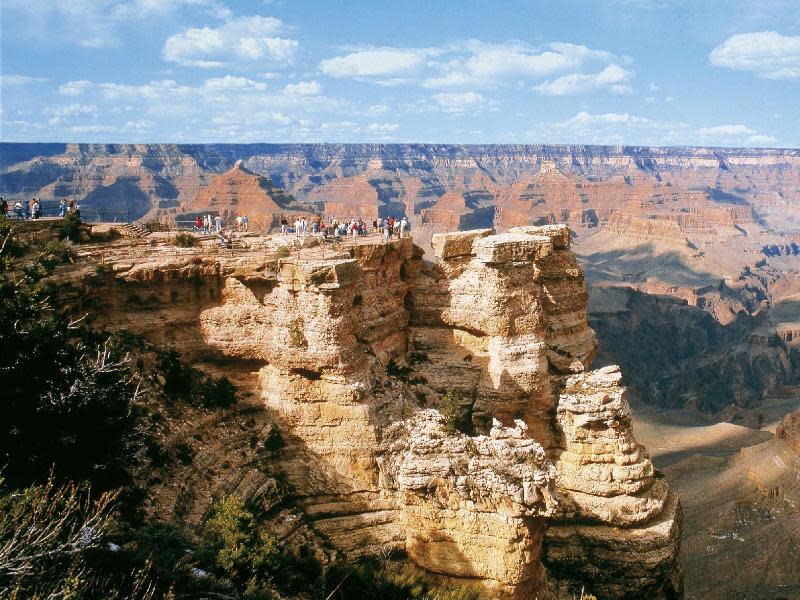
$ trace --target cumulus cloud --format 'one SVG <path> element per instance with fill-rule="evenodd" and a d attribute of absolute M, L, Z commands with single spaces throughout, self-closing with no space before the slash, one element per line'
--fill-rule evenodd
<path fill-rule="evenodd" d="M 786 36 L 773 31 L 758 32 L 733 35 L 720 45 L 713 49 L 708 58 L 712 65 L 740 71 L 750 71 L 765 79 L 791 79 L 800 78 L 800 36 Z"/>
<path fill-rule="evenodd" d="M 87 80 L 76 80 L 74 81 L 70 81 L 60 86 L 58 90 L 58 94 L 69 96 L 78 96 L 83 94 L 91 85 L 91 82 Z"/>
<path fill-rule="evenodd" d="M 372 133 L 378 133 L 385 134 L 394 132 L 399 129 L 399 125 L 395 123 L 372 123 L 367 126 L 367 130 Z"/>
<path fill-rule="evenodd" d="M 770 146 L 776 144 L 777 140 L 774 136 L 759 134 L 755 135 L 752 135 L 747 138 L 747 144 L 755 146 Z"/>
<path fill-rule="evenodd" d="M 312 124 L 310 115 L 323 115 L 327 123 L 341 122 L 342 116 L 356 114 L 356 110 L 348 101 L 322 95 L 322 87 L 316 81 L 301 81 L 273 89 L 262 80 L 227 74 L 190 85 L 171 79 L 153 80 L 145 83 L 109 82 L 86 82 L 80 84 L 82 102 L 50 107 L 44 110 L 43 126 L 53 139 L 72 138 L 78 134 L 82 141 L 152 141 L 153 131 L 179 141 L 213 140 L 237 142 L 271 139 L 291 139 L 309 141 L 324 139 L 347 140 L 349 133 Z M 16 131 L 31 130 L 20 123 L 15 126 Z M 375 135 L 387 135 L 388 129 L 370 132 Z M 365 125 L 358 125 L 359 131 L 366 132 Z"/>
<path fill-rule="evenodd" d="M 759 146 L 774 145 L 778 140 L 773 136 L 763 134 L 743 124 L 724 124 L 715 126 L 698 128 L 698 133 L 702 138 L 709 139 L 715 139 L 717 144 L 755 145 Z"/>
<path fill-rule="evenodd" d="M 486 100 L 484 96 L 478 93 L 469 91 L 471 92 L 457 92 L 441 93 L 433 95 L 433 99 L 441 108 L 444 112 L 453 113 L 462 113 L 475 110 L 486 104 Z"/>
<path fill-rule="evenodd" d="M 752 128 L 742 124 L 726 124 L 711 126 L 696 127 L 681 121 L 661 120 L 625 112 L 592 113 L 585 111 L 580 111 L 569 119 L 549 124 L 538 124 L 526 133 L 529 141 L 560 143 L 626 144 L 653 145 L 657 146 L 670 145 L 727 146 L 768 145 L 776 143 L 775 138 L 758 132 Z"/>
<path fill-rule="evenodd" d="M 614 93 L 621 94 L 631 93 L 633 89 L 626 83 L 634 77 L 634 72 L 623 68 L 616 64 L 610 64 L 600 72 L 589 74 L 575 73 L 562 76 L 552 81 L 544 82 L 534 88 L 542 94 L 558 96 L 579 94 L 592 92 L 603 89 L 608 89 Z"/>
<path fill-rule="evenodd" d="M 404 48 L 381 47 L 360 50 L 344 55 L 324 60 L 320 64 L 320 70 L 326 75 L 336 78 L 373 79 L 381 83 L 394 83 L 400 78 L 407 77 L 418 73 L 424 65 L 428 56 L 434 51 L 430 49 L 418 48 Z"/>
<path fill-rule="evenodd" d="M 23 86 L 35 83 L 43 83 L 48 81 L 47 78 L 37 77 L 15 74 L 8 74 L 0 76 L 0 85 L 7 86 Z"/>
<path fill-rule="evenodd" d="M 281 36 L 286 29 L 281 20 L 271 17 L 255 16 L 230 19 L 217 27 L 190 28 L 167 38 L 161 54 L 165 60 L 188 66 L 207 68 L 221 67 L 227 65 L 259 63 L 258 64 L 284 65 L 292 62 L 299 47 L 299 41 Z"/>
<path fill-rule="evenodd" d="M 285 93 L 290 95 L 309 96 L 314 96 L 322 93 L 322 86 L 316 81 L 303 81 L 293 84 L 287 84 L 284 89 Z"/>
<path fill-rule="evenodd" d="M 94 117 L 98 114 L 98 110 L 97 106 L 75 103 L 67 105 L 47 108 L 44 112 L 50 117 L 48 121 L 50 125 L 57 125 L 63 123 L 71 117 L 90 116 Z"/>
<path fill-rule="evenodd" d="M 49 35 L 54 34 L 67 43 L 77 44 L 89 48 L 105 48 L 119 45 L 119 31 L 127 23 L 153 18 L 164 18 L 179 11 L 189 10 L 221 19 L 230 17 L 230 10 L 217 0 L 71 0 L 64 2 L 48 0 L 4 0 L 3 7 L 19 11 L 30 18 L 31 27 L 37 32 L 47 31 Z"/>
<path fill-rule="evenodd" d="M 754 130 L 742 124 L 725 124 L 709 127 L 703 127 L 698 130 L 698 134 L 705 136 L 734 136 L 753 135 L 757 133 Z"/>
<path fill-rule="evenodd" d="M 594 64 L 608 64 L 615 60 L 614 55 L 605 51 L 592 49 L 582 45 L 555 42 L 540 48 L 520 42 L 486 43 L 476 39 L 461 43 L 427 48 L 407 48 L 381 47 L 361 49 L 320 62 L 320 70 L 326 75 L 337 78 L 349 78 L 386 85 L 406 83 L 417 84 L 430 89 L 454 89 L 492 87 L 505 83 L 512 83 L 522 80 L 540 80 L 544 77 L 575 72 Z M 620 78 L 618 83 L 629 80 L 634 74 L 613 64 L 618 71 L 604 73 L 601 77 Z M 591 87 L 591 83 L 584 83 L 583 87 Z M 579 84 L 574 82 L 571 87 L 576 88 Z M 559 86 L 568 85 L 560 81 Z"/>
<path fill-rule="evenodd" d="M 211 78 L 206 80 L 203 85 L 204 90 L 247 90 L 245 89 L 262 91 L 267 89 L 267 85 L 263 82 L 259 82 L 243 77 L 227 75 L 220 78 Z"/>

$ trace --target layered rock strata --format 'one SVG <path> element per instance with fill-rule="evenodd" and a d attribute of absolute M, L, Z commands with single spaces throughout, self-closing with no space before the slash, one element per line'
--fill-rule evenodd
<path fill-rule="evenodd" d="M 260 398 L 287 440 L 280 459 L 295 502 L 318 533 L 350 557 L 396 547 L 427 571 L 481 585 L 495 598 L 570 598 L 583 587 L 603 598 L 672 598 L 680 594 L 680 507 L 632 435 L 629 409 L 616 367 L 586 372 L 597 348 L 594 333 L 587 325 L 584 277 L 570 248 L 570 231 L 566 226 L 522 227 L 498 236 L 489 229 L 433 236 L 436 263 L 427 262 L 411 239 L 357 244 L 333 256 L 316 247 L 275 262 L 260 252 L 228 255 L 122 258 L 102 275 L 72 280 L 75 309 L 91 306 L 98 325 L 125 327 L 161 343 L 172 340 L 190 360 L 249 370 L 252 389 L 244 390 Z"/>

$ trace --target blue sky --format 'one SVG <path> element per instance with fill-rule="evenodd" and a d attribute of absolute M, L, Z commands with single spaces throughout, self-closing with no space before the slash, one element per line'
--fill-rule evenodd
<path fill-rule="evenodd" d="M 1 8 L 0 137 L 3 141 L 118 142 L 358 142 L 555 143 L 800 147 L 800 2 L 796 0 L 548 0 L 307 1 L 299 0 L 2 0 Z"/>

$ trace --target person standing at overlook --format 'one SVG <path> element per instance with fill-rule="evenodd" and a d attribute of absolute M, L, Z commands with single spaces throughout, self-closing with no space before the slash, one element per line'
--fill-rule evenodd
<path fill-rule="evenodd" d="M 281 234 L 284 235 L 287 233 L 288 223 L 287 218 L 283 215 L 282 214 L 280 222 L 281 228 Z"/>
<path fill-rule="evenodd" d="M 66 199 L 62 199 L 59 204 L 59 218 L 60 216 L 62 218 L 66 216 L 67 210 L 67 203 Z"/>

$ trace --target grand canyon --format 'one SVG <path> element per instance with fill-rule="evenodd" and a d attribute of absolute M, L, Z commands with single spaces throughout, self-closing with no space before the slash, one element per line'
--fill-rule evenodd
<path fill-rule="evenodd" d="M 98 232 L 115 229 L 124 237 L 79 245 L 79 257 L 50 276 L 74 318 L 88 313 L 93 327 L 142 337 L 157 348 L 175 347 L 195 369 L 231 378 L 246 400 L 218 418 L 184 415 L 163 426 L 167 445 L 189 447 L 193 458 L 179 468 L 155 470 L 145 510 L 174 517 L 187 529 L 199 528 L 213 498 L 232 490 L 267 509 L 268 526 L 290 538 L 353 556 L 399 550 L 424 571 L 476 584 L 493 598 L 573 598 L 584 589 L 601 598 L 785 598 L 800 595 L 800 564 L 790 554 L 800 542 L 800 379 L 800 150 L 585 146 L 311 144 L 195 145 L 1 144 L 0 195 L 9 200 L 40 198 L 49 215 L 62 198 L 80 202 L 83 219 Z M 332 249 L 275 234 L 280 218 L 318 215 L 326 219 L 408 217 L 411 237 L 388 242 L 370 238 Z M 251 228 L 228 253 L 206 238 L 194 249 L 177 249 L 169 240 L 204 214 L 250 217 Z M 276 426 L 286 438 L 273 474 L 260 471 L 246 437 Z M 19 225 L 45 238 L 47 220 Z M 173 232 L 141 233 L 152 222 Z"/>

